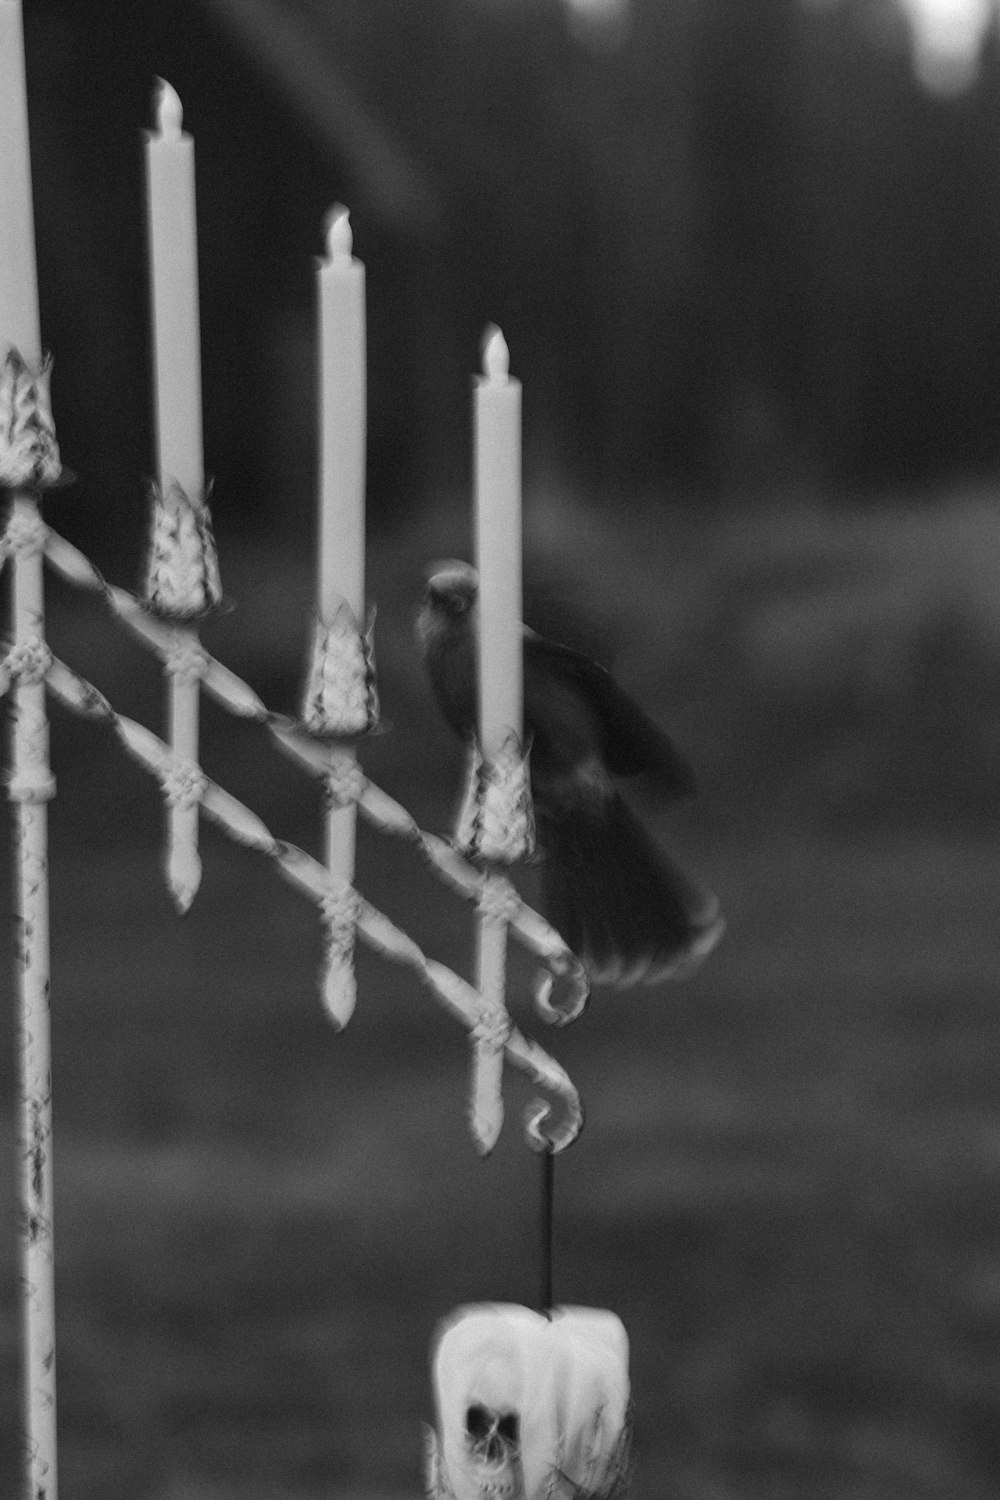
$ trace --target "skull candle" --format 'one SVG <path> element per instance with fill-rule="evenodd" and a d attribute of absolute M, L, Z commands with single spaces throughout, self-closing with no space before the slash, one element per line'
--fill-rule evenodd
<path fill-rule="evenodd" d="M 556 1308 L 549 1317 L 522 1306 L 510 1304 L 477 1304 L 460 1309 L 438 1327 L 433 1359 L 438 1431 L 427 1430 L 427 1491 L 429 1500 L 549 1500 L 558 1495 L 619 1500 L 629 1480 L 629 1404 L 628 1339 L 620 1319 L 608 1311 L 575 1307 Z"/>

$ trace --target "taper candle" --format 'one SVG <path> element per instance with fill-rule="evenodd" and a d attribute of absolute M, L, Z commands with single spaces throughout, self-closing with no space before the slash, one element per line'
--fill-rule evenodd
<path fill-rule="evenodd" d="M 182 105 L 174 89 L 161 78 L 156 101 L 156 130 L 146 137 L 147 197 L 154 367 L 157 464 L 161 495 L 168 501 L 175 486 L 182 492 L 174 507 L 201 507 L 204 489 L 194 151 L 193 139 L 182 131 Z M 167 865 L 168 885 L 179 912 L 190 906 L 199 884 L 197 772 L 199 737 L 199 683 L 197 640 L 192 629 L 178 628 L 176 649 L 168 666 L 171 747 L 176 760 L 176 784 L 169 798 Z"/>
<path fill-rule="evenodd" d="M 19 0 L 0 0 L 0 365 L 12 346 L 33 370 L 37 370 L 41 357 L 23 42 L 22 8 Z"/>
<path fill-rule="evenodd" d="M 159 80 L 156 110 L 156 129 L 146 137 L 147 194 L 155 392 L 155 421 L 159 483 L 164 490 L 175 481 L 189 498 L 199 500 L 204 488 L 194 154 L 193 139 L 182 130 L 182 104 L 170 84 Z"/>
<path fill-rule="evenodd" d="M 483 342 L 483 377 L 476 382 L 474 400 L 474 454 L 476 558 L 479 575 L 479 739 L 487 778 L 499 776 L 504 782 L 518 771 L 522 731 L 521 520 L 521 386 L 509 376 L 509 351 L 500 329 L 492 327 Z M 484 1025 L 474 1047 L 471 1114 L 473 1131 L 482 1152 L 492 1150 L 502 1125 L 503 1036 L 505 1015 L 507 925 L 503 897 L 504 877 L 488 866 L 486 887 L 480 904 L 476 956 L 477 984 L 485 1006 Z"/>
<path fill-rule="evenodd" d="M 361 628 L 364 606 L 366 430 L 366 322 L 364 265 L 351 254 L 353 241 L 348 211 L 338 203 L 328 214 L 326 240 L 327 256 L 318 266 L 320 339 L 319 361 L 320 491 L 318 613 L 325 624 L 333 622 L 340 599 L 346 600 Z"/>
<path fill-rule="evenodd" d="M 521 435 L 521 384 L 509 376 L 509 353 L 501 330 L 493 327 L 484 341 L 483 376 L 475 386 L 475 525 L 480 617 L 480 745 L 487 764 L 494 761 L 512 734 L 520 741 L 522 730 L 522 634 Z"/>
<path fill-rule="evenodd" d="M 347 209 L 338 203 L 329 211 L 326 224 L 326 257 L 318 264 L 320 448 L 317 611 L 321 634 L 330 631 L 328 645 L 342 629 L 349 635 L 363 628 L 365 544 L 366 412 L 366 318 L 364 265 L 352 255 L 353 238 Z M 356 803 L 341 796 L 339 790 L 357 776 L 355 749 L 349 745 L 331 746 L 325 825 L 326 864 L 340 901 L 350 903 L 355 861 Z M 345 1025 L 354 1008 L 353 927 L 331 917 L 328 966 L 324 981 L 324 998 L 328 1014 L 337 1026 Z M 334 674 L 350 675 L 343 653 Z"/>

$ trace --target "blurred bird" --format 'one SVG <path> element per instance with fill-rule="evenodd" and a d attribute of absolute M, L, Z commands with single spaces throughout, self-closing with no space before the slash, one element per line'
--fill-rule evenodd
<path fill-rule="evenodd" d="M 524 628 L 524 730 L 530 753 L 530 778 L 542 864 L 542 893 L 546 917 L 584 964 L 593 982 L 625 988 L 688 975 L 716 944 L 725 928 L 716 896 L 694 884 L 658 846 L 616 790 L 615 778 L 639 778 L 662 801 L 692 794 L 694 773 L 668 737 L 601 666 L 569 647 L 547 640 Z M 465 741 L 475 734 L 477 711 L 478 574 L 467 563 L 449 560 L 435 565 L 424 592 L 415 630 L 437 704 L 450 727 Z"/>

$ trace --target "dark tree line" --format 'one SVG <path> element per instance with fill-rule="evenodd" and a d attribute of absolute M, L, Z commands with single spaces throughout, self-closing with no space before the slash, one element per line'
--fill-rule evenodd
<path fill-rule="evenodd" d="M 560 0 L 273 0 L 274 16 L 291 17 L 354 106 L 324 133 L 297 97 L 294 67 L 281 68 L 282 22 L 271 54 L 242 46 L 221 1 L 26 0 L 44 325 L 63 374 L 61 434 L 78 467 L 116 495 L 150 464 L 139 124 L 146 122 L 152 74 L 171 76 L 198 142 L 207 443 L 217 475 L 262 516 L 287 510 L 289 492 L 307 514 L 313 461 L 312 268 L 323 212 L 336 197 L 350 203 L 370 285 L 372 501 L 386 519 L 467 478 L 469 380 L 484 323 L 500 321 L 525 384 L 528 461 L 597 493 L 768 491 L 794 486 L 920 486 L 1000 468 L 1000 45 L 990 36 L 976 85 L 960 97 L 932 98 L 913 80 L 902 22 L 889 0 L 633 0 L 633 25 L 620 47 L 589 50 L 571 35 Z M 406 210 L 377 153 L 384 137 L 413 170 Z"/>

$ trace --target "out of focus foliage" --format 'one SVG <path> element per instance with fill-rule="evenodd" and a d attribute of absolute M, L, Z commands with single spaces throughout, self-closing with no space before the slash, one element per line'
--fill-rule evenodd
<path fill-rule="evenodd" d="M 96 492 L 130 498 L 150 459 L 140 127 L 148 123 L 154 74 L 167 75 L 181 95 L 198 150 L 207 452 L 221 490 L 248 515 L 309 523 L 314 450 L 312 272 L 324 212 L 335 198 L 349 203 L 370 286 L 371 492 L 376 517 L 387 519 L 467 480 L 469 382 L 486 322 L 502 324 L 525 389 L 528 466 L 595 493 L 645 494 L 916 486 L 995 472 L 1000 458 L 1000 46 L 992 33 L 970 89 L 936 98 L 914 79 L 903 16 L 889 0 L 636 0 L 616 46 L 588 46 L 555 0 L 181 0 L 26 0 L 44 333 L 56 353 L 60 432 L 67 457 Z"/>

